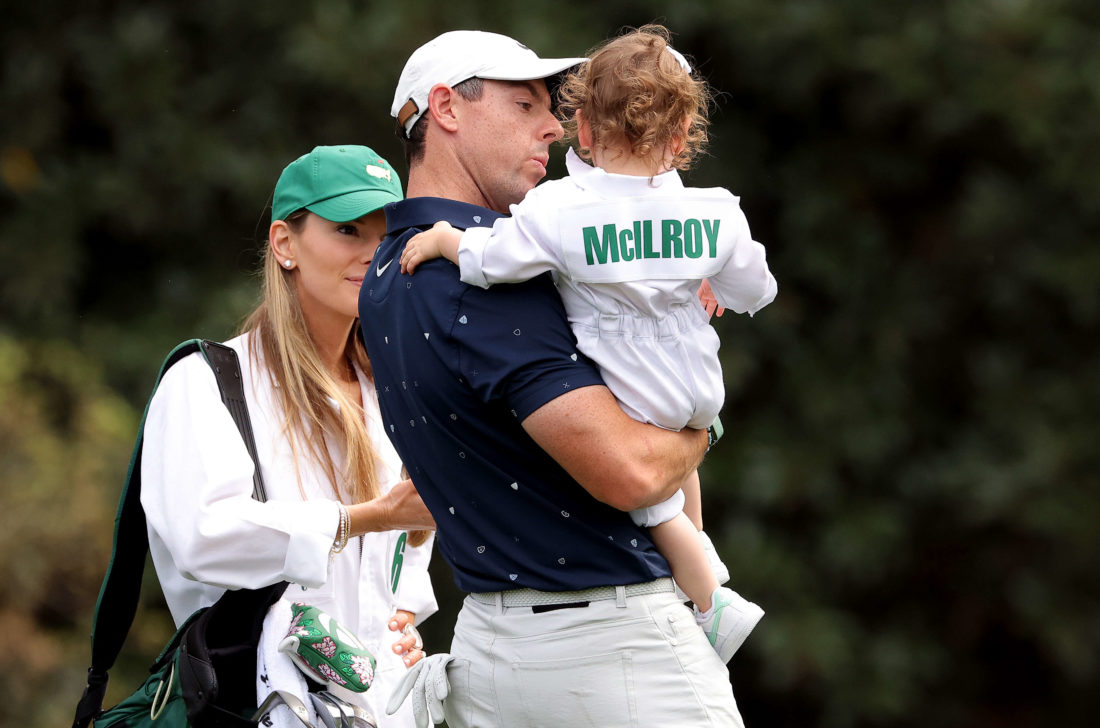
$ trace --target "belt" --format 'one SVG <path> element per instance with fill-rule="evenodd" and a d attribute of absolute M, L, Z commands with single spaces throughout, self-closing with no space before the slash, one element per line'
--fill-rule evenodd
<path fill-rule="evenodd" d="M 647 582 L 618 586 L 603 586 L 573 591 L 551 592 L 528 589 L 507 590 L 500 592 L 469 593 L 470 597 L 480 603 L 490 605 L 498 604 L 498 598 L 504 607 L 531 607 L 544 605 L 567 604 L 615 599 L 619 596 L 620 592 L 626 597 L 669 592 L 674 592 L 674 584 L 671 578 L 666 577 Z"/>

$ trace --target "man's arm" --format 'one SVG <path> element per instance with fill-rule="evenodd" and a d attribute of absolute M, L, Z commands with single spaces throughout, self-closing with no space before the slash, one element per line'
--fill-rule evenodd
<path fill-rule="evenodd" d="M 627 415 L 605 386 L 587 386 L 561 395 L 536 410 L 521 423 L 530 436 L 597 500 L 624 511 L 652 505 L 670 497 L 699 465 L 708 445 L 706 431 L 686 428 L 677 432 L 638 422 Z"/>

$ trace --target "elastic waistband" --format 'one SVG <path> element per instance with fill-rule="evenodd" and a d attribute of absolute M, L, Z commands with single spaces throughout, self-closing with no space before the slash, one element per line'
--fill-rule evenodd
<path fill-rule="evenodd" d="M 480 603 L 490 605 L 501 604 L 505 607 L 525 607 L 582 602 L 589 602 L 615 599 L 620 596 L 625 597 L 654 594 L 675 591 L 672 578 L 666 577 L 647 582 L 618 586 L 603 586 L 582 590 L 558 592 L 549 592 L 530 589 L 521 589 L 496 592 L 470 593 L 470 597 Z"/>
<path fill-rule="evenodd" d="M 571 319 L 572 325 L 604 334 L 653 339 L 677 338 L 685 332 L 695 330 L 709 323 L 709 318 L 701 305 L 694 301 L 688 304 L 673 305 L 663 317 L 657 318 L 638 314 L 624 313 L 618 314 L 595 311 L 589 316 Z"/>

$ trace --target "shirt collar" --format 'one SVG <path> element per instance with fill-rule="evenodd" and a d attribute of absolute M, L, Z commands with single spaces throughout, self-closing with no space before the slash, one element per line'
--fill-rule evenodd
<path fill-rule="evenodd" d="M 675 169 L 651 177 L 643 177 L 610 173 L 584 162 L 571 147 L 566 153 L 566 164 L 570 179 L 583 188 L 609 195 L 643 195 L 658 189 L 672 190 L 683 189 L 684 185 L 678 173 Z"/>
<path fill-rule="evenodd" d="M 463 230 L 469 227 L 491 227 L 495 221 L 504 216 L 496 212 L 473 204 L 435 197 L 415 197 L 388 204 L 384 207 L 387 221 L 387 235 L 395 236 L 410 228 L 429 228 L 437 222 L 445 220 L 454 227 Z"/>

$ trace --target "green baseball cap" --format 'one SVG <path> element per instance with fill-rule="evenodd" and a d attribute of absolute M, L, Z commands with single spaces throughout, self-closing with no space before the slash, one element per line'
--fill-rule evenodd
<path fill-rule="evenodd" d="M 355 145 L 319 146 L 286 166 L 275 187 L 272 206 L 272 220 L 282 220 L 297 210 L 304 208 L 332 222 L 345 222 L 357 219 L 403 197 L 400 179 L 391 165 L 369 147 Z"/>

